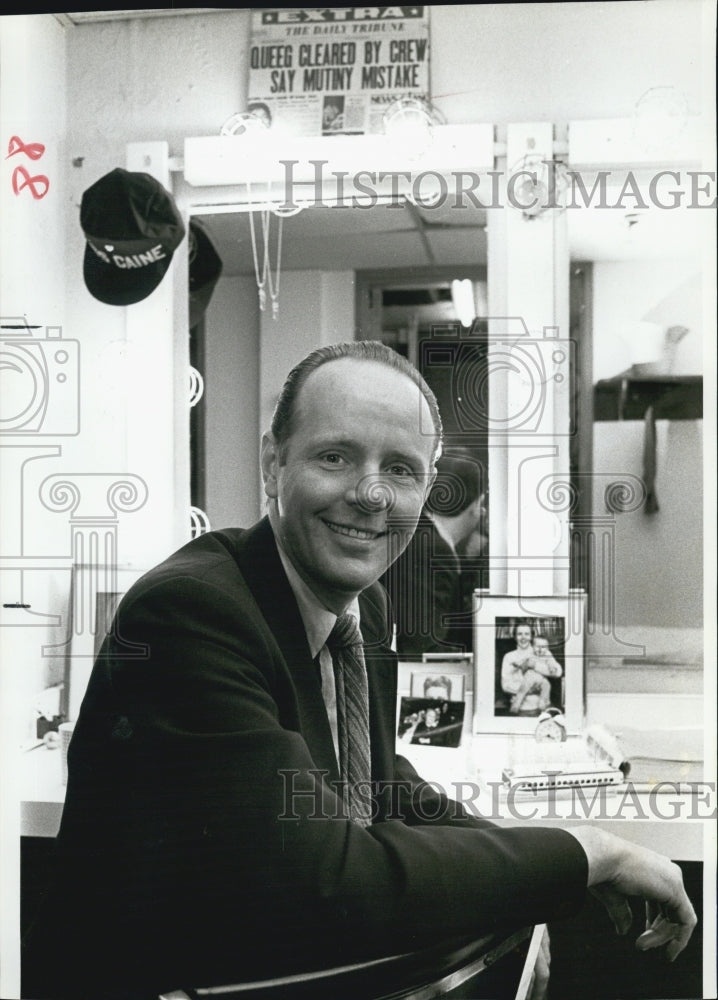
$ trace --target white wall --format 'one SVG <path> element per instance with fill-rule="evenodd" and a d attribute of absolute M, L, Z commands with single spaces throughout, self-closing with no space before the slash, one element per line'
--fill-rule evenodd
<path fill-rule="evenodd" d="M 432 97 L 450 122 L 564 121 L 568 119 L 629 116 L 638 98 L 651 86 L 673 84 L 686 94 L 692 114 L 701 112 L 703 57 L 713 55 L 700 41 L 703 0 L 619 0 L 586 2 L 440 5 L 430 6 Z M 245 106 L 249 20 L 248 9 L 201 15 L 83 25 L 70 31 L 72 66 L 71 99 L 77 110 L 75 137 L 94 137 L 93 147 L 108 157 L 125 139 L 166 138 L 178 154 L 184 135 L 216 135 L 224 119 Z M 89 156 L 91 149 L 76 150 Z"/>
<path fill-rule="evenodd" d="M 660 510 L 650 515 L 639 509 L 615 516 L 615 554 L 612 568 L 617 625 L 697 630 L 703 623 L 703 424 L 699 421 L 661 421 L 657 421 L 656 467 L 656 489 Z M 685 325 L 689 331 L 677 346 L 674 369 L 676 374 L 702 374 L 704 341 L 702 281 L 695 260 L 685 256 L 672 260 L 596 262 L 593 269 L 594 380 L 616 376 L 639 360 L 632 328 L 636 322 L 650 321 L 664 331 L 671 325 Z M 593 518 L 607 516 L 604 495 L 608 483 L 627 475 L 642 478 L 645 428 L 642 421 L 595 422 L 593 432 Z"/>
<path fill-rule="evenodd" d="M 39 481 L 61 470 L 74 439 L 62 432 L 76 430 L 79 369 L 73 332 L 65 307 L 64 229 L 66 133 L 65 34 L 53 18 L 0 17 L 0 111 L 2 156 L 0 174 L 0 320 L 2 324 L 3 356 L 3 418 L 20 413 L 23 406 L 38 414 L 33 433 L 13 433 L 21 427 L 4 423 L 0 437 L 0 479 L 2 486 L 0 529 L 0 588 L 4 603 L 29 603 L 28 612 L 0 608 L 0 658 L 3 662 L 3 720 L 0 727 L 26 738 L 34 723 L 29 707 L 35 694 L 62 675 L 62 658 L 43 655 L 40 643 L 59 640 L 56 615 L 66 610 L 69 587 L 69 562 L 52 558 L 61 555 L 36 529 L 46 513 L 38 494 Z M 14 351 L 12 341 L 36 342 L 38 366 L 27 365 Z M 7 155 L 13 136 L 28 145 L 37 144 L 34 158 L 22 151 Z M 35 329 L 25 337 L 14 327 L 25 322 Z M 57 362 L 57 352 L 67 351 L 67 361 Z M 34 375 L 34 396 L 29 390 L 28 375 Z M 42 72 L 37 71 L 38 52 L 42 52 Z M 54 328 L 55 339 L 48 340 L 48 327 Z M 16 379 L 12 378 L 12 364 L 18 364 Z M 47 369 L 43 375 L 41 355 L 46 359 Z M 25 185 L 26 175 L 35 180 Z"/>
<path fill-rule="evenodd" d="M 676 651 L 680 646 L 680 630 L 700 629 L 703 623 L 703 426 L 702 421 L 658 420 L 656 424 L 656 492 L 660 510 L 650 515 L 639 509 L 615 515 L 615 554 L 612 579 L 616 610 L 615 623 L 619 626 L 643 626 L 676 630 L 670 648 Z M 606 516 L 605 489 L 611 479 L 619 480 L 627 475 L 641 478 L 643 473 L 644 426 L 641 421 L 597 422 L 594 435 L 594 479 L 593 514 L 596 519 Z"/>
<path fill-rule="evenodd" d="M 219 279 L 205 315 L 206 325 L 205 361 L 204 373 L 206 389 L 205 405 L 206 493 L 206 511 L 212 528 L 251 525 L 258 517 L 259 475 L 259 311 L 254 278 L 233 276 Z"/>
<path fill-rule="evenodd" d="M 665 331 L 671 325 L 687 326 L 688 332 L 676 347 L 674 374 L 701 374 L 703 370 L 704 333 L 703 328 L 703 292 L 699 262 L 684 255 L 680 258 L 648 261 L 596 261 L 593 266 L 593 329 L 594 343 L 593 368 L 595 381 L 615 376 L 639 360 L 635 323 L 646 322 L 656 324 Z"/>
<path fill-rule="evenodd" d="M 2 182 L 0 186 L 0 206 L 2 210 L 2 239 L 0 245 L 0 316 L 26 315 L 30 323 L 65 325 L 64 207 L 66 200 L 66 126 L 65 33 L 53 17 L 0 16 L 0 119 L 2 123 Z M 33 198 L 30 187 L 24 187 L 15 195 L 12 188 L 12 177 L 17 167 L 24 167 L 31 176 L 44 175 L 50 184 L 44 197 Z M 26 144 L 39 143 L 46 147 L 38 160 L 21 152 L 7 157 L 9 140 L 16 135 Z M 45 186 L 37 184 L 36 190 L 39 195 Z"/>
<path fill-rule="evenodd" d="M 23 471 L 42 466 L 46 475 L 62 466 L 61 452 L 68 439 L 56 435 L 62 424 L 62 388 L 69 388 L 73 397 L 77 388 L 77 367 L 72 358 L 64 363 L 70 378 L 63 385 L 55 379 L 65 369 L 55 361 L 56 345 L 34 348 L 47 356 L 47 382 L 42 376 L 40 367 L 28 367 L 7 343 L 18 331 L 2 329 L 3 388 L 11 397 L 3 400 L 3 417 L 21 413 L 14 403 L 27 404 L 32 412 L 45 399 L 49 406 L 36 433 L 23 436 L 3 430 L 0 440 L 0 482 L 2 486 L 0 529 L 0 590 L 4 603 L 29 603 L 29 610 L 0 609 L 0 759 L 4 765 L 0 787 L 0 881 L 3 890 L 0 911 L 0 996 L 15 997 L 19 976 L 20 793 L 14 768 L 20 743 L 33 733 L 33 697 L 47 684 L 55 681 L 63 660 L 42 655 L 42 645 L 58 638 L 50 613 L 66 612 L 70 573 L 55 567 L 31 529 L 41 504 L 36 491 L 23 489 Z M 0 321 L 5 326 L 17 325 L 17 317 L 40 327 L 32 333 L 32 340 L 45 340 L 45 326 L 61 327 L 65 338 L 72 336 L 65 309 L 65 288 L 63 207 L 66 199 L 65 169 L 65 36 L 54 18 L 0 17 L 0 248 Z M 35 161 L 23 153 L 7 156 L 13 135 L 25 143 L 44 144 L 45 150 Z M 17 167 L 25 168 L 29 177 L 44 176 L 49 183 L 46 195 L 34 198 Z M 26 395 L 30 370 L 37 376 L 35 397 Z M 12 363 L 19 364 L 17 382 L 12 379 Z M 35 181 L 38 196 L 46 189 L 43 182 Z M 19 192 L 13 193 L 13 175 Z"/>
<path fill-rule="evenodd" d="M 281 275 L 278 317 L 273 319 L 269 303 L 264 313 L 259 310 L 255 278 L 247 276 L 220 278 L 206 313 L 205 373 L 206 389 L 206 512 L 213 528 L 232 525 L 249 526 L 264 512 L 264 500 L 258 465 L 260 435 L 269 428 L 274 407 L 289 368 L 316 346 L 354 338 L 354 272 L 293 271 Z"/>
<path fill-rule="evenodd" d="M 631 116 L 637 99 L 651 87 L 671 84 L 686 93 L 691 113 L 700 113 L 703 59 L 712 59 L 712 50 L 700 44 L 702 0 L 624 0 L 617 2 L 586 2 L 544 3 L 466 4 L 431 7 L 431 69 L 432 97 L 451 122 L 491 121 L 495 123 L 553 121 Z"/>
<path fill-rule="evenodd" d="M 267 310 L 261 316 L 260 373 L 260 424 L 262 431 L 269 428 L 273 411 L 283 382 L 290 368 L 299 361 L 312 349 L 338 341 L 354 339 L 354 272 L 293 271 L 284 273 L 281 279 L 279 315 L 275 321 Z"/>

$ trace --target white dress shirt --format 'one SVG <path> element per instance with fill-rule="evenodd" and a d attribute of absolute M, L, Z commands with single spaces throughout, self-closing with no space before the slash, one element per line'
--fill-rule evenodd
<path fill-rule="evenodd" d="M 335 681 L 332 657 L 326 643 L 338 616 L 324 606 L 300 576 L 282 548 L 279 539 L 275 536 L 279 555 L 293 593 L 297 602 L 306 633 L 312 659 L 319 657 L 322 693 L 329 720 L 337 761 L 339 761 L 339 747 Z M 355 617 L 359 626 L 361 625 L 358 598 L 355 598 L 345 611 Z"/>

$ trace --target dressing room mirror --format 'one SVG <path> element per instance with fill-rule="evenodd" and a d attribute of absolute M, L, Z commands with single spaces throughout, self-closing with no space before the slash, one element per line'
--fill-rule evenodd
<path fill-rule="evenodd" d="M 582 417 L 572 459 L 580 514 L 575 550 L 578 582 L 589 592 L 589 619 L 596 625 L 587 642 L 588 653 L 617 664 L 638 666 L 651 663 L 697 671 L 702 664 L 703 497 L 702 400 L 704 285 L 709 279 L 703 270 L 707 214 L 690 208 L 690 189 L 672 178 L 659 197 L 636 208 L 636 199 L 625 199 L 622 209 L 574 208 L 567 212 L 571 275 L 571 331 L 579 346 L 578 392 Z M 668 210 L 655 203 L 671 204 L 680 196 L 683 204 Z"/>
<path fill-rule="evenodd" d="M 222 261 L 222 273 L 199 323 L 190 329 L 191 363 L 201 373 L 205 392 L 192 411 L 192 501 L 213 527 L 231 523 L 250 523 L 261 511 L 261 491 L 254 474 L 256 442 L 270 419 L 277 392 L 262 389 L 273 366 L 279 371 L 301 357 L 303 341 L 314 347 L 318 326 L 322 343 L 355 338 L 382 340 L 417 365 L 437 393 L 447 434 L 447 447 L 467 449 L 487 477 L 486 436 L 463 434 L 457 420 L 457 400 L 446 380 L 446 368 L 430 365 L 430 344 L 436 336 L 452 351 L 474 352 L 463 364 L 484 365 L 487 309 L 487 254 L 486 211 L 469 204 L 422 207 L 405 200 L 363 208 L 311 206 L 287 217 L 246 211 L 209 212 L 198 217 Z M 235 470 L 227 467 L 225 441 L 232 436 L 246 457 Z M 259 308 L 258 271 L 261 279 L 265 245 L 269 272 L 265 310 Z M 273 318 L 269 282 L 276 296 L 277 318 Z M 274 357 L 267 357 L 269 344 L 274 345 Z"/>
<path fill-rule="evenodd" d="M 570 303 L 570 334 L 577 350 L 572 392 L 576 422 L 571 444 L 571 475 L 577 499 L 572 515 L 571 585 L 588 591 L 588 618 L 595 623 L 597 636 L 624 628 L 627 657 L 643 643 L 651 655 L 697 661 L 702 652 L 701 584 L 702 542 L 700 501 L 688 504 L 680 484 L 699 481 L 702 470 L 700 392 L 702 364 L 702 312 L 701 267 L 704 217 L 687 208 L 668 211 L 655 204 L 633 210 L 629 198 L 624 209 L 609 211 L 574 204 L 566 210 Z M 488 270 L 487 211 L 468 205 L 417 206 L 406 200 L 365 208 L 311 206 L 284 218 L 243 210 L 206 210 L 200 217 L 222 261 L 222 275 L 200 320 L 191 330 L 192 362 L 204 378 L 204 395 L 192 413 L 193 504 L 206 514 L 209 526 L 251 522 L 261 512 L 262 496 L 256 469 L 256 445 L 277 397 L 263 387 L 273 366 L 286 370 L 293 344 L 314 343 L 318 324 L 322 343 L 353 336 L 384 340 L 422 368 L 422 348 L 437 336 L 480 358 L 486 334 Z M 486 473 L 486 439 L 466 432 L 455 382 L 442 386 L 440 380 L 432 386 L 441 397 L 449 447 L 468 446 Z M 259 309 L 258 282 L 265 246 L 279 314 Z M 609 521 L 612 590 L 606 597 L 607 568 L 596 553 L 595 520 L 603 524 Z M 665 553 L 672 570 L 669 581 L 658 568 L 639 581 L 649 552 Z M 457 285 L 470 289 L 470 314 L 461 313 Z M 238 460 L 228 466 L 224 442 L 236 440 Z M 652 488 L 661 510 L 649 512 L 644 493 Z"/>

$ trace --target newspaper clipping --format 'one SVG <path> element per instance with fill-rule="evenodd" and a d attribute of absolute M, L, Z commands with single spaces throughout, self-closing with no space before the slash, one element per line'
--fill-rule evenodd
<path fill-rule="evenodd" d="M 374 7 L 255 9 L 252 14 L 248 109 L 274 129 L 290 135 L 336 135 L 377 133 L 383 131 L 384 112 L 396 99 L 409 96 L 429 100 L 429 36 L 427 6 L 388 6 Z"/>

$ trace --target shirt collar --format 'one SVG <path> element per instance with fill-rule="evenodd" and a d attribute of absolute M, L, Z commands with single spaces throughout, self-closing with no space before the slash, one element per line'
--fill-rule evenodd
<path fill-rule="evenodd" d="M 280 559 L 297 603 L 306 633 L 312 659 L 316 657 L 325 644 L 337 620 L 338 616 L 323 605 L 298 573 L 288 556 L 283 549 L 279 539 L 275 533 L 275 539 Z M 360 614 L 358 598 L 354 598 L 345 613 L 352 614 L 360 626 Z"/>

